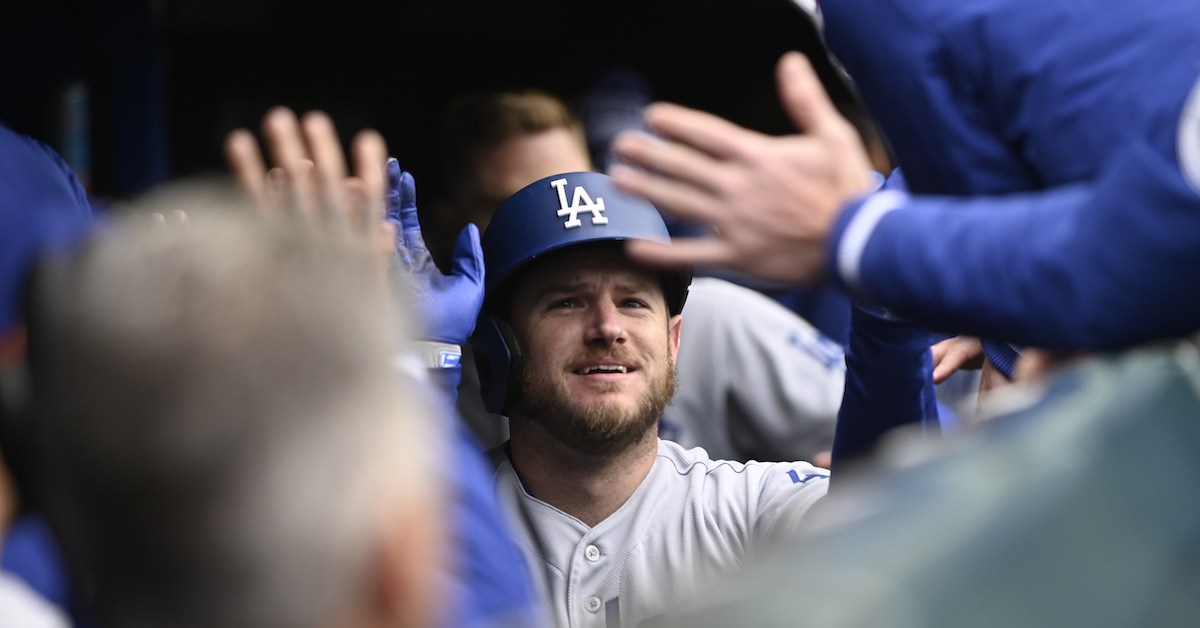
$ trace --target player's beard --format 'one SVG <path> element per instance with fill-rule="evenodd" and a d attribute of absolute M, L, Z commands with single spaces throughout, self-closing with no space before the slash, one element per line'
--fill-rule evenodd
<path fill-rule="evenodd" d="M 673 365 L 667 361 L 654 372 L 643 369 L 647 376 L 647 391 L 634 407 L 607 403 L 584 404 L 573 398 L 566 389 L 566 381 L 561 375 L 565 367 L 537 370 L 526 368 L 523 377 L 521 396 L 514 409 L 515 414 L 537 423 L 558 441 L 579 452 L 593 454 L 620 450 L 644 437 L 647 431 L 654 430 L 666 406 L 674 395 L 676 382 Z M 609 351 L 585 358 L 592 359 L 612 355 Z M 617 384 L 611 384 L 612 390 L 616 390 Z"/>

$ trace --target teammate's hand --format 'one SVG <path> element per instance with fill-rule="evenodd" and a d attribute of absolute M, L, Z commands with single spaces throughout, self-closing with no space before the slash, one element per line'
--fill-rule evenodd
<path fill-rule="evenodd" d="M 934 366 L 933 379 L 935 384 L 941 383 L 959 369 L 980 369 L 983 364 L 983 350 L 981 342 L 978 338 L 967 336 L 955 336 L 936 343 L 931 348 Z"/>
<path fill-rule="evenodd" d="M 253 134 L 244 129 L 237 129 L 228 135 L 225 142 L 226 159 L 239 186 L 252 197 L 263 211 L 269 214 L 294 213 L 319 228 L 347 235 L 378 253 L 382 268 L 391 254 L 393 235 L 390 225 L 382 220 L 385 188 L 384 167 L 387 151 L 383 137 L 373 130 L 363 130 L 356 135 L 351 146 L 354 174 L 348 174 L 341 145 L 332 120 L 322 111 L 310 111 L 301 120 L 287 107 L 274 107 L 263 117 L 262 130 L 274 167 L 268 170 Z"/>
<path fill-rule="evenodd" d="M 767 280 L 790 282 L 819 280 L 825 269 L 825 240 L 840 209 L 850 200 L 871 191 L 870 162 L 855 130 L 834 108 L 806 58 L 795 52 L 784 55 L 777 66 L 777 78 L 782 104 L 801 134 L 776 138 L 748 130 L 709 114 L 670 104 L 654 104 L 645 111 L 646 126 L 667 139 L 661 140 L 630 132 L 618 136 L 614 148 L 618 155 L 647 171 L 622 168 L 612 173 L 618 186 L 648 198 L 661 210 L 715 227 L 715 235 L 704 238 L 677 239 L 672 247 L 637 240 L 628 245 L 629 254 L 647 263 L 671 266 L 690 265 L 721 265 Z"/>
<path fill-rule="evenodd" d="M 386 210 L 387 219 L 396 229 L 394 252 L 391 264 L 393 272 L 403 273 L 409 277 L 407 288 L 415 293 L 414 307 L 426 326 L 426 339 L 458 345 L 464 344 L 472 332 L 484 298 L 484 262 L 478 227 L 469 223 L 458 236 L 452 258 L 452 274 L 447 276 L 438 269 L 423 239 L 416 203 L 415 181 L 410 173 L 402 172 L 397 160 L 391 157 L 387 162 L 388 188 Z"/>

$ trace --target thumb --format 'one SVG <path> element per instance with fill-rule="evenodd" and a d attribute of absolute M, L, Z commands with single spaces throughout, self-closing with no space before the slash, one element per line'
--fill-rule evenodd
<path fill-rule="evenodd" d="M 456 240 L 452 260 L 452 274 L 466 276 L 478 285 L 483 284 L 485 273 L 484 258 L 478 228 L 474 223 L 468 223 L 466 227 L 462 230 Z"/>
<path fill-rule="evenodd" d="M 795 127 L 803 133 L 813 135 L 824 135 L 840 123 L 841 116 L 834 107 L 808 59 L 804 55 L 793 51 L 782 56 L 776 68 L 776 76 L 779 95 L 784 108 Z"/>

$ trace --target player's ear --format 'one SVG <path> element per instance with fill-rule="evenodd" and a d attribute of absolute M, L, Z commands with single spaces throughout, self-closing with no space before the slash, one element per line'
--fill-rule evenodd
<path fill-rule="evenodd" d="M 674 366 L 680 346 L 682 319 L 682 314 L 678 314 L 670 317 L 668 330 L 669 336 L 669 342 L 671 362 Z"/>

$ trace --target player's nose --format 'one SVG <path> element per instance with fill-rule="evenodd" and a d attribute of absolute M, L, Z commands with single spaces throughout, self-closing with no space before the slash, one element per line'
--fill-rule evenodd
<path fill-rule="evenodd" d="M 602 343 L 606 346 L 624 342 L 625 338 L 625 331 L 619 310 L 616 305 L 606 300 L 602 300 L 590 309 L 588 322 L 584 339 L 588 344 L 597 343 Z"/>

